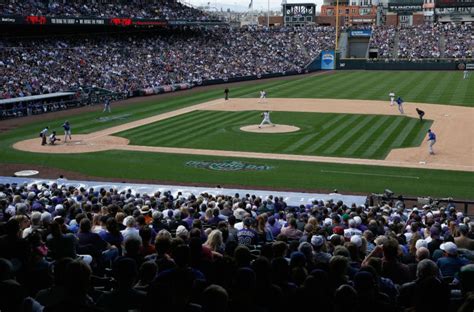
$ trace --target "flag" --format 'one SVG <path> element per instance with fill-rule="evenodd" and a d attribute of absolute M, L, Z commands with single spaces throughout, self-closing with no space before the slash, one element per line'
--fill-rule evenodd
<path fill-rule="evenodd" d="M 248 7 L 250 10 L 253 6 L 253 0 L 251 0 Z"/>

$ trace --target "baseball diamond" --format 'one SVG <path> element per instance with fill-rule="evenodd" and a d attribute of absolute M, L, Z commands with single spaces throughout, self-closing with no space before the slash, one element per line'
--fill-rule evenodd
<path fill-rule="evenodd" d="M 234 87 L 230 100 L 212 100 L 220 92 L 212 90 L 185 95 L 177 94 L 170 98 L 158 101 L 145 99 L 142 103 L 116 107 L 109 120 L 98 122 L 94 112 L 69 117 L 75 134 L 73 141 L 66 145 L 44 146 L 44 151 L 33 139 L 23 144 L 17 141 L 28 138 L 34 127 L 29 125 L 6 133 L 16 149 L 2 151 L 4 161 L 28 163 L 42 158 L 41 154 L 36 154 L 35 158 L 18 157 L 17 149 L 55 154 L 54 159 L 45 158 L 41 163 L 72 169 L 69 162 L 82 162 L 86 154 L 74 156 L 70 153 L 116 150 L 128 155 L 126 151 L 189 154 L 238 157 L 237 151 L 245 158 L 278 159 L 289 161 L 332 162 L 386 166 L 406 166 L 425 170 L 434 168 L 467 171 L 472 171 L 471 142 L 468 138 L 473 130 L 469 120 L 473 109 L 457 105 L 472 106 L 471 100 L 474 96 L 467 80 L 456 84 L 451 79 L 454 73 L 386 72 L 370 73 L 370 78 L 367 72 L 348 72 L 325 75 L 312 75 L 304 77 L 260 83 L 270 95 L 267 103 L 258 103 L 250 97 L 253 93 L 257 97 L 261 86 L 251 84 Z M 271 134 L 253 133 L 240 131 L 240 127 L 260 123 L 260 111 L 272 110 L 272 118 L 276 123 L 297 126 L 300 130 L 288 133 Z M 406 93 L 405 100 L 407 114 L 403 116 L 387 104 L 387 95 L 377 95 L 378 89 L 391 90 L 384 79 L 389 79 L 391 83 L 402 85 Z M 451 139 L 438 142 L 437 148 L 444 151 L 431 160 L 425 152 L 424 131 L 430 127 L 441 130 Z M 420 93 L 436 102 L 440 100 L 425 92 L 437 87 L 450 90 L 446 85 L 459 91 L 442 100 L 456 105 L 413 104 L 410 98 L 419 99 Z M 134 167 L 132 176 L 126 170 L 103 172 L 108 177 L 121 176 L 125 178 L 151 178 L 141 167 Z M 256 173 L 250 173 L 246 178 L 237 182 L 246 185 L 265 185 L 264 177 L 247 178 Z M 364 97 L 371 100 L 310 99 L 320 95 Z M 367 79 L 371 81 L 367 85 L 367 92 L 356 95 L 355 90 L 360 87 L 351 81 Z M 136 162 L 129 156 L 122 160 L 105 156 L 109 165 L 127 160 L 131 163 L 122 168 L 128 168 Z M 291 184 L 306 188 L 315 183 L 314 179 L 303 179 Z M 423 123 L 417 122 L 416 106 L 428 112 Z M 406 82 L 415 80 L 423 75 L 428 75 L 420 90 L 417 86 Z M 399 183 L 406 190 L 421 189 L 420 183 Z M 101 166 L 105 170 L 108 166 L 101 165 L 99 154 L 93 153 L 92 167 Z M 443 183 L 451 186 L 451 191 L 462 192 L 460 188 L 444 179 Z M 176 164 L 176 172 L 191 172 L 181 164 Z M 377 183 L 382 177 L 375 176 L 363 183 Z M 162 166 L 153 161 L 146 166 L 163 170 Z M 82 166 L 74 169 L 87 172 L 89 166 Z M 463 180 L 454 178 L 459 174 L 453 171 L 451 177 L 456 181 Z M 205 183 L 203 176 L 196 172 L 198 179 Z M 442 189 L 431 186 L 435 194 Z M 296 93 L 307 98 L 293 98 Z M 380 85 L 373 85 L 376 80 L 381 80 Z M 150 159 L 138 153 L 140 159 Z M 116 114 L 127 118 L 113 118 Z M 310 93 L 310 86 L 317 86 Z M 17 155 L 9 161 L 9 155 Z M 229 181 L 237 181 L 229 175 Z M 444 190 L 438 194 L 450 194 Z M 288 90 L 284 98 L 275 98 L 283 95 Z M 382 97 L 384 101 L 373 101 Z M 439 80 L 446 84 L 441 87 Z M 345 177 L 334 175 L 337 179 Z M 359 187 L 352 190 L 364 190 Z M 275 166 L 280 169 L 286 166 Z M 336 171 L 347 172 L 342 169 Z"/>

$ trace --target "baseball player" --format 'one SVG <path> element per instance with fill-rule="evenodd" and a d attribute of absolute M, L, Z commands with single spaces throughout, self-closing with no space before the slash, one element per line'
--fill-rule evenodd
<path fill-rule="evenodd" d="M 263 90 L 260 91 L 260 96 L 259 103 L 263 103 L 266 102 L 266 92 Z"/>
<path fill-rule="evenodd" d="M 71 127 L 69 121 L 65 121 L 63 125 L 62 126 L 64 129 L 65 136 L 64 141 L 66 144 L 67 140 L 68 136 L 70 140 L 72 140 L 71 133 Z"/>
<path fill-rule="evenodd" d="M 56 140 L 57 141 L 61 141 L 60 140 L 59 138 L 56 138 L 56 131 L 53 131 L 51 135 L 49 137 L 49 144 L 54 145 L 55 145 Z"/>
<path fill-rule="evenodd" d="M 398 110 L 399 110 L 401 114 L 404 114 L 403 106 L 403 102 L 404 102 L 402 98 L 399 96 L 396 101 L 398 106 Z"/>
<path fill-rule="evenodd" d="M 390 106 L 393 106 L 394 104 L 395 98 L 395 94 L 392 90 L 389 94 L 390 102 Z"/>
<path fill-rule="evenodd" d="M 111 113 L 110 100 L 109 98 L 106 98 L 104 105 L 104 108 L 103 113 L 107 111 L 107 112 Z"/>
<path fill-rule="evenodd" d="M 436 142 L 436 135 L 430 128 L 428 131 L 428 140 L 427 140 L 429 143 L 429 151 L 430 155 L 434 155 L 435 154 L 433 150 L 433 146 Z"/>
<path fill-rule="evenodd" d="M 425 113 L 423 113 L 425 112 L 419 109 L 417 107 L 416 110 L 419 116 L 420 122 L 424 121 L 423 120 L 423 117 Z"/>
<path fill-rule="evenodd" d="M 259 126 L 260 129 L 264 124 L 268 124 L 273 126 L 274 128 L 275 126 L 276 125 L 272 123 L 270 119 L 270 113 L 269 111 L 265 111 L 264 113 L 263 111 L 262 117 L 263 115 L 263 119 L 260 125 Z"/>
<path fill-rule="evenodd" d="M 468 79 L 470 75 L 469 71 L 466 69 L 465 69 L 463 73 L 463 79 Z"/>
<path fill-rule="evenodd" d="M 40 137 L 42 138 L 42 142 L 41 145 L 46 145 L 47 143 L 47 139 L 49 128 L 50 127 L 45 127 L 40 133 Z"/>
<path fill-rule="evenodd" d="M 229 96 L 229 89 L 227 88 L 225 88 L 224 92 L 225 96 L 225 100 L 228 100 Z"/>

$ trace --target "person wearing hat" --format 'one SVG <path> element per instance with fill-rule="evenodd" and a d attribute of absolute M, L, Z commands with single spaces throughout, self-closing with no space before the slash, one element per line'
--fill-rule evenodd
<path fill-rule="evenodd" d="M 325 242 L 324 237 L 320 235 L 313 235 L 311 238 L 311 245 L 313 246 L 314 254 L 314 261 L 317 263 L 321 263 L 328 264 L 330 259 L 331 259 L 331 255 L 324 250 Z"/>
<path fill-rule="evenodd" d="M 445 277 L 455 277 L 463 265 L 469 264 L 469 260 L 462 258 L 458 257 L 458 249 L 456 245 L 452 242 L 446 242 L 442 244 L 441 243 L 440 248 L 443 252 L 443 256 L 437 260 L 437 264 L 444 278 Z"/>
<path fill-rule="evenodd" d="M 49 128 L 48 126 L 44 128 L 40 133 L 41 141 L 41 145 L 46 145 L 47 143 L 47 139 Z"/>

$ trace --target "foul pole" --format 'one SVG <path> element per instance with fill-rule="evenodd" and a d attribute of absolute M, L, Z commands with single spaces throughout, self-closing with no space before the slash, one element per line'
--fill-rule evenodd
<path fill-rule="evenodd" d="M 335 45 L 335 53 L 337 52 L 338 48 L 338 38 L 339 32 L 338 34 L 339 22 L 339 0 L 336 0 L 336 28 Z"/>

